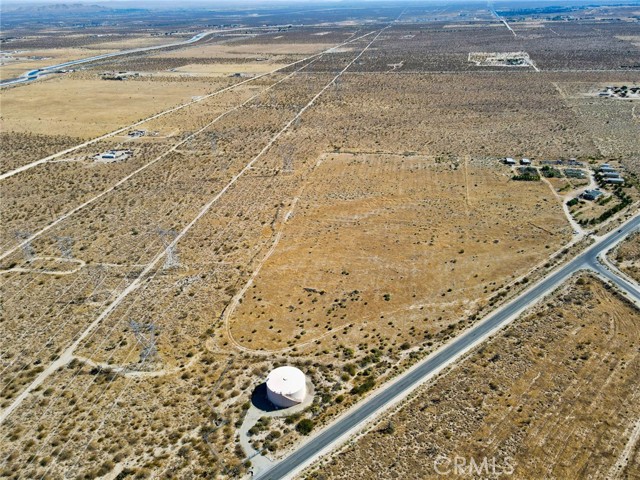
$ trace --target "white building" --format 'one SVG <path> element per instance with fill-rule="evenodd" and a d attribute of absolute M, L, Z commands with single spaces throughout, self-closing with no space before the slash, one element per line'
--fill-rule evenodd
<path fill-rule="evenodd" d="M 110 150 L 95 156 L 94 159 L 99 162 L 110 163 L 122 161 L 128 159 L 132 154 L 132 150 Z"/>
<path fill-rule="evenodd" d="M 266 383 L 268 400 L 278 407 L 286 408 L 300 404 L 304 401 L 307 393 L 306 386 L 306 379 L 304 373 L 297 368 L 290 366 L 284 366 L 275 369 L 269 373 Z"/>
<path fill-rule="evenodd" d="M 624 184 L 625 182 L 623 178 L 606 178 L 605 181 L 606 183 L 611 184 Z"/>

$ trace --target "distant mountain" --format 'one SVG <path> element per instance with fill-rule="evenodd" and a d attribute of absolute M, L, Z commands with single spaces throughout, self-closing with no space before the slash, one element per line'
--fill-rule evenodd
<path fill-rule="evenodd" d="M 77 3 L 56 3 L 52 4 L 26 4 L 24 5 L 8 4 L 4 10 L 18 13 L 36 12 L 45 14 L 50 13 L 54 14 L 59 13 L 93 13 L 110 12 L 114 9 L 102 5 Z"/>
<path fill-rule="evenodd" d="M 112 10 L 108 7 L 97 5 L 93 5 L 78 3 L 69 4 L 63 3 L 58 4 L 44 5 L 36 7 L 39 10 L 76 10 L 95 11 L 99 11 Z"/>

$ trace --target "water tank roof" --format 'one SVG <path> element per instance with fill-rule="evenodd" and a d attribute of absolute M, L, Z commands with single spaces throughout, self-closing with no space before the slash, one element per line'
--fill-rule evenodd
<path fill-rule="evenodd" d="M 270 372 L 267 378 L 267 388 L 272 392 L 285 396 L 292 395 L 304 390 L 306 386 L 305 374 L 297 368 L 290 366 L 283 366 L 277 368 Z"/>

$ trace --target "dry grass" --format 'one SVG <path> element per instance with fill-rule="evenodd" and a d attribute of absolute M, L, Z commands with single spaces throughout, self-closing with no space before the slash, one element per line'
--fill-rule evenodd
<path fill-rule="evenodd" d="M 515 466 L 516 478 L 554 478 L 605 477 L 618 458 L 640 413 L 637 386 L 640 379 L 640 358 L 636 341 L 640 328 L 638 311 L 596 279 L 584 277 L 566 285 L 549 300 L 524 316 L 498 337 L 490 341 L 443 376 L 422 389 L 396 413 L 344 451 L 317 469 L 319 473 L 311 478 L 347 479 L 374 476 L 378 478 L 440 478 L 434 469 L 435 458 L 461 456 L 469 463 L 471 457 L 480 463 L 484 457 L 495 458 L 499 468 L 509 463 Z M 392 436 L 383 432 L 389 422 L 396 431 Z M 500 476 L 484 470 L 483 477 L 494 478 Z"/>
<path fill-rule="evenodd" d="M 244 455 L 234 449 L 234 436 L 251 391 L 271 367 L 282 362 L 297 364 L 313 379 L 318 399 L 305 415 L 322 423 L 361 397 L 351 390 L 372 378 L 378 383 L 457 333 L 518 286 L 504 284 L 536 265 L 571 236 L 556 199 L 543 183 L 511 183 L 509 170 L 496 164 L 500 156 L 599 158 L 599 151 L 576 110 L 568 106 L 553 81 L 582 79 L 583 73 L 455 74 L 456 63 L 425 50 L 451 44 L 467 65 L 468 43 L 499 43 L 512 35 L 501 26 L 487 28 L 481 37 L 458 32 L 405 38 L 410 27 L 389 28 L 370 52 L 320 98 L 196 224 L 177 244 L 180 267 L 163 270 L 161 262 L 76 350 L 76 354 L 136 373 L 132 377 L 76 364 L 53 374 L 3 425 L 0 450 L 9 452 L 8 475 L 37 478 L 52 464 L 53 475 L 98 476 L 123 461 L 138 472 L 185 478 L 236 468 Z M 323 57 L 306 70 L 232 113 L 116 189 L 46 232 L 32 244 L 38 256 L 60 257 L 59 237 L 73 237 L 72 255 L 87 264 L 76 273 L 56 275 L 14 272 L 2 275 L 2 351 L 10 366 L 2 375 L 4 407 L 132 282 L 165 245 L 159 230 L 181 230 L 369 40 L 369 36 L 344 51 Z M 3 123 L 12 141 L 10 159 L 17 163 L 48 154 L 67 140 L 39 136 L 27 153 L 19 148 L 19 131 L 54 131 L 86 137 L 106 131 L 236 80 L 212 76 L 205 81 L 170 77 L 172 67 L 211 72 L 234 68 L 283 63 L 283 54 L 295 59 L 345 39 L 354 29 L 317 36 L 322 30 L 289 32 L 228 44 L 118 60 L 113 69 L 143 71 L 155 75 L 121 83 L 97 80 L 101 67 L 3 92 Z M 14 231 L 37 231 L 212 121 L 216 116 L 283 77 L 276 74 L 150 122 L 143 127 L 160 135 L 133 140 L 120 136 L 75 152 L 68 162 L 42 165 L 3 182 L 2 244 L 15 245 Z M 142 350 L 129 321 L 155 325 L 157 354 L 142 364 Z M 279 238 L 279 242 L 231 319 L 231 339 L 222 315 Z M 134 149 L 134 155 L 123 164 L 96 164 L 86 158 L 114 146 Z M 283 420 L 272 425 L 282 433 L 279 450 L 299 438 Z M 18 252 L 4 261 L 2 267 L 30 267 Z M 389 64 L 406 59 L 411 72 L 386 73 Z M 293 160 L 293 173 L 281 171 L 286 156 Z M 258 348 L 279 348 L 282 353 L 264 355 Z M 43 421 L 39 417 L 50 404 L 50 415 Z M 423 74 L 425 68 L 449 73 Z"/>
<path fill-rule="evenodd" d="M 196 76 L 226 76 L 237 73 L 242 74 L 255 74 L 266 73 L 285 66 L 287 64 L 279 63 L 274 63 L 270 61 L 263 61 L 251 63 L 236 63 L 204 64 L 190 64 L 179 67 L 172 71 L 186 73 Z"/>
<path fill-rule="evenodd" d="M 508 283 L 545 259 L 571 237 L 560 208 L 544 183 L 530 183 L 523 187 L 511 181 L 509 175 L 493 161 L 436 161 L 432 158 L 416 156 L 336 154 L 326 156 L 310 177 L 275 252 L 265 263 L 231 320 L 231 334 L 246 348 L 271 350 L 313 341 L 347 325 L 356 325 L 356 332 L 347 336 L 350 344 L 359 344 L 374 331 L 393 338 L 395 342 L 423 343 L 425 335 L 442 329 L 487 301 L 497 287 Z M 326 346 L 318 340 L 316 350 Z"/>
<path fill-rule="evenodd" d="M 335 46 L 335 44 L 329 43 L 315 43 L 301 44 L 291 43 L 287 44 L 273 43 L 252 43 L 244 45 L 235 45 L 233 43 L 224 45 L 207 45 L 189 48 L 186 52 L 182 53 L 173 51 L 155 55 L 160 58 L 179 58 L 184 57 L 187 52 L 190 58 L 255 58 L 255 56 L 274 55 L 304 55 L 317 53 Z"/>
<path fill-rule="evenodd" d="M 64 135 L 86 138 L 94 137 L 153 114 L 169 107 L 190 101 L 193 96 L 202 95 L 216 88 L 208 82 L 118 81 L 109 81 L 97 79 L 79 79 L 66 78 L 48 80 L 23 87 L 3 91 L 2 120 L 3 131 L 30 132 L 39 134 Z"/>

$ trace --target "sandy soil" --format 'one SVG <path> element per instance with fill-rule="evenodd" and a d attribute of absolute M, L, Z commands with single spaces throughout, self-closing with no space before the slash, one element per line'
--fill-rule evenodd
<path fill-rule="evenodd" d="M 410 327 L 430 330 L 441 328 L 488 297 L 495 284 L 504 284 L 521 275 L 569 239 L 570 230 L 560 207 L 544 183 L 532 183 L 516 187 L 494 162 L 436 162 L 433 158 L 371 155 L 328 155 L 311 176 L 276 251 L 265 264 L 231 320 L 231 332 L 241 345 L 255 349 L 283 348 L 300 337 L 310 342 L 331 329 L 355 323 L 360 331 L 347 338 L 354 344 L 373 329 L 411 343 L 423 341 Z M 536 208 L 532 210 L 529 204 L 532 197 L 536 198 Z M 527 220 L 523 223 L 522 212 L 526 207 Z"/>
<path fill-rule="evenodd" d="M 319 52 L 333 47 L 336 44 L 324 43 L 303 43 L 299 44 L 277 43 L 268 43 L 264 44 L 228 45 L 208 45 L 200 47 L 189 48 L 186 52 L 169 52 L 157 55 L 160 57 L 171 58 L 180 58 L 186 56 L 193 58 L 229 58 L 258 55 L 271 54 L 281 55 L 298 54 L 310 54 Z"/>
<path fill-rule="evenodd" d="M 623 452 L 640 414 L 637 385 L 640 380 L 640 357 L 637 346 L 640 319 L 637 310 L 609 290 L 598 280 L 587 276 L 582 280 L 569 282 L 553 297 L 507 329 L 502 335 L 486 344 L 446 374 L 421 390 L 395 414 L 382 420 L 373 430 L 316 471 L 310 478 L 353 479 L 374 476 L 381 479 L 402 478 L 442 478 L 437 469 L 450 472 L 456 455 L 466 460 L 462 475 L 473 476 L 469 470 L 472 457 L 479 465 L 486 456 L 490 466 L 477 474 L 485 478 L 504 478 L 511 467 L 516 478 L 604 478 Z M 627 478 L 623 470 L 620 478 Z"/>
<path fill-rule="evenodd" d="M 205 94 L 213 88 L 205 82 L 173 82 L 169 83 L 161 81 L 122 81 L 90 80 L 66 78 L 47 80 L 23 87 L 3 91 L 2 106 L 2 129 L 6 131 L 27 132 L 55 135 L 55 134 L 86 138 L 97 136 L 172 106 L 189 101 L 193 96 Z"/>
<path fill-rule="evenodd" d="M 286 65 L 282 63 L 275 63 L 268 61 L 262 61 L 264 62 L 247 63 L 213 64 L 190 64 L 174 69 L 175 72 L 188 73 L 198 76 L 227 76 L 234 73 L 247 74 L 255 74 L 266 73 Z"/>

